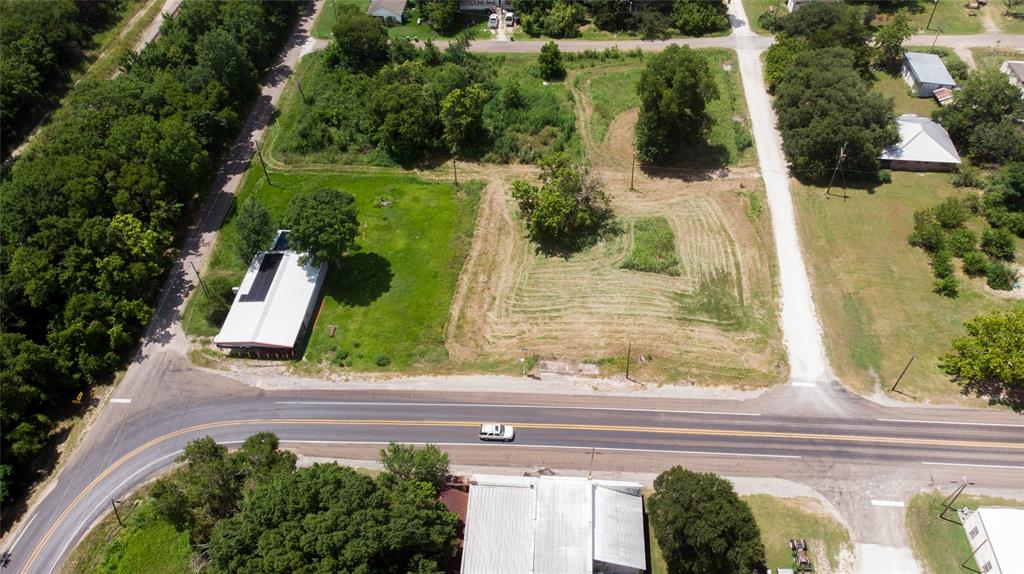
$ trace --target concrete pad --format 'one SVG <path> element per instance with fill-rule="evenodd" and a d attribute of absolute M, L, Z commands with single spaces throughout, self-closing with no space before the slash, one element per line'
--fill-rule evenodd
<path fill-rule="evenodd" d="M 920 574 L 923 570 L 908 547 L 892 547 L 873 544 L 857 543 L 856 548 L 856 557 L 854 569 L 855 574 Z"/>

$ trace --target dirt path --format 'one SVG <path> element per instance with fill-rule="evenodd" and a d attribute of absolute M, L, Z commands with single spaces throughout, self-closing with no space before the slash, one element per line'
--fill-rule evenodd
<path fill-rule="evenodd" d="M 610 159 L 617 165 L 627 165 L 631 162 L 634 152 L 635 127 L 639 116 L 639 108 L 631 108 L 618 115 L 610 124 L 604 139 L 603 145 Z"/>

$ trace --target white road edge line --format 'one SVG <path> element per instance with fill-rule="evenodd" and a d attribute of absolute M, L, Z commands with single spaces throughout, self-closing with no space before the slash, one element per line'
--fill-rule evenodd
<path fill-rule="evenodd" d="M 1001 427 L 1024 428 L 1024 424 L 985 423 L 977 422 L 938 421 L 903 419 L 888 419 L 880 418 L 875 421 L 884 422 L 909 423 L 929 424 L 958 425 L 980 426 Z"/>
<path fill-rule="evenodd" d="M 696 455 L 747 457 L 770 458 L 801 459 L 801 455 L 786 455 L 755 453 L 736 453 L 678 450 L 610 447 L 567 446 L 551 445 L 516 444 L 503 444 L 500 448 L 524 448 L 585 450 L 645 453 L 691 454 Z M 279 443 L 312 444 L 339 445 L 383 445 L 389 443 L 384 441 L 344 441 L 322 440 L 290 440 L 281 439 Z M 485 443 L 447 443 L 443 442 L 427 443 L 414 443 L 403 443 L 420 445 L 431 444 L 438 446 L 486 446 Z M 221 444 L 241 443 L 242 441 L 221 442 Z"/>
<path fill-rule="evenodd" d="M 658 413 L 681 414 L 696 414 L 758 417 L 761 413 L 725 412 L 690 410 L 655 410 L 635 408 L 603 407 L 570 406 L 556 405 L 520 405 L 498 404 L 468 403 L 423 403 L 401 402 L 370 402 L 348 401 L 277 401 L 276 404 L 287 405 L 339 405 L 394 406 L 445 407 L 503 408 L 577 410 Z"/>
<path fill-rule="evenodd" d="M 920 462 L 924 465 L 937 465 L 948 466 L 969 467 L 992 468 L 1014 469 L 1024 470 L 1024 466 L 1000 465 L 973 464 L 967 463 L 958 463 L 936 462 Z"/>
<path fill-rule="evenodd" d="M 880 500 L 872 499 L 871 504 L 875 506 L 886 507 L 899 507 L 901 508 L 905 506 L 904 502 L 900 501 Z"/>
<path fill-rule="evenodd" d="M 128 404 L 132 402 L 132 399 L 128 398 L 111 398 L 109 402 L 112 403 L 124 404 Z"/>
<path fill-rule="evenodd" d="M 806 382 L 797 382 L 795 381 L 790 383 L 792 386 L 799 387 L 808 387 L 815 388 L 818 386 L 814 383 Z"/>
<path fill-rule="evenodd" d="M 12 552 L 29 528 L 32 523 L 39 514 L 33 514 L 29 521 L 25 525 L 11 546 L 7 550 L 8 552 Z"/>

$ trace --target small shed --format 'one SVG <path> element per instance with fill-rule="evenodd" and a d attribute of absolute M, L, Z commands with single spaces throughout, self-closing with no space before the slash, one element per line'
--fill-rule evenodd
<path fill-rule="evenodd" d="M 883 165 L 891 169 L 911 171 L 950 171 L 961 163 L 959 155 L 949 135 L 941 125 L 929 119 L 906 113 L 897 119 L 900 137 L 899 142 L 885 149 L 880 157 Z"/>
<path fill-rule="evenodd" d="M 903 72 L 903 77 L 917 97 L 928 98 L 932 97 L 936 89 L 943 88 L 953 89 L 958 86 L 938 55 L 926 53 L 908 52 L 904 55 Z"/>
<path fill-rule="evenodd" d="M 1010 83 L 1016 86 L 1024 92 L 1024 61 L 1010 61 L 1005 61 L 1000 68 L 1001 71 L 1008 76 Z"/>
<path fill-rule="evenodd" d="M 372 0 L 367 10 L 368 14 L 398 23 L 403 22 L 403 15 L 407 4 L 407 0 Z"/>

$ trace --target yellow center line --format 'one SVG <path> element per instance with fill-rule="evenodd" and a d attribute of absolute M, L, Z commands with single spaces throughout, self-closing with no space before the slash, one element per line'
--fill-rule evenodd
<path fill-rule="evenodd" d="M 574 430 L 703 436 L 786 439 L 930 446 L 946 446 L 978 449 L 991 448 L 1024 450 L 1024 442 L 1010 443 L 917 438 L 768 431 L 603 425 L 537 423 L 509 423 L 518 428 L 552 430 Z M 34 549 L 26 562 L 25 571 L 29 569 L 51 537 L 75 507 L 101 482 L 126 462 L 148 449 L 168 440 L 199 431 L 236 426 L 257 425 L 384 426 L 419 427 L 479 427 L 479 421 L 425 421 L 357 419 L 243 419 L 207 423 L 180 429 L 153 439 L 127 453 L 102 472 L 67 506 Z"/>

